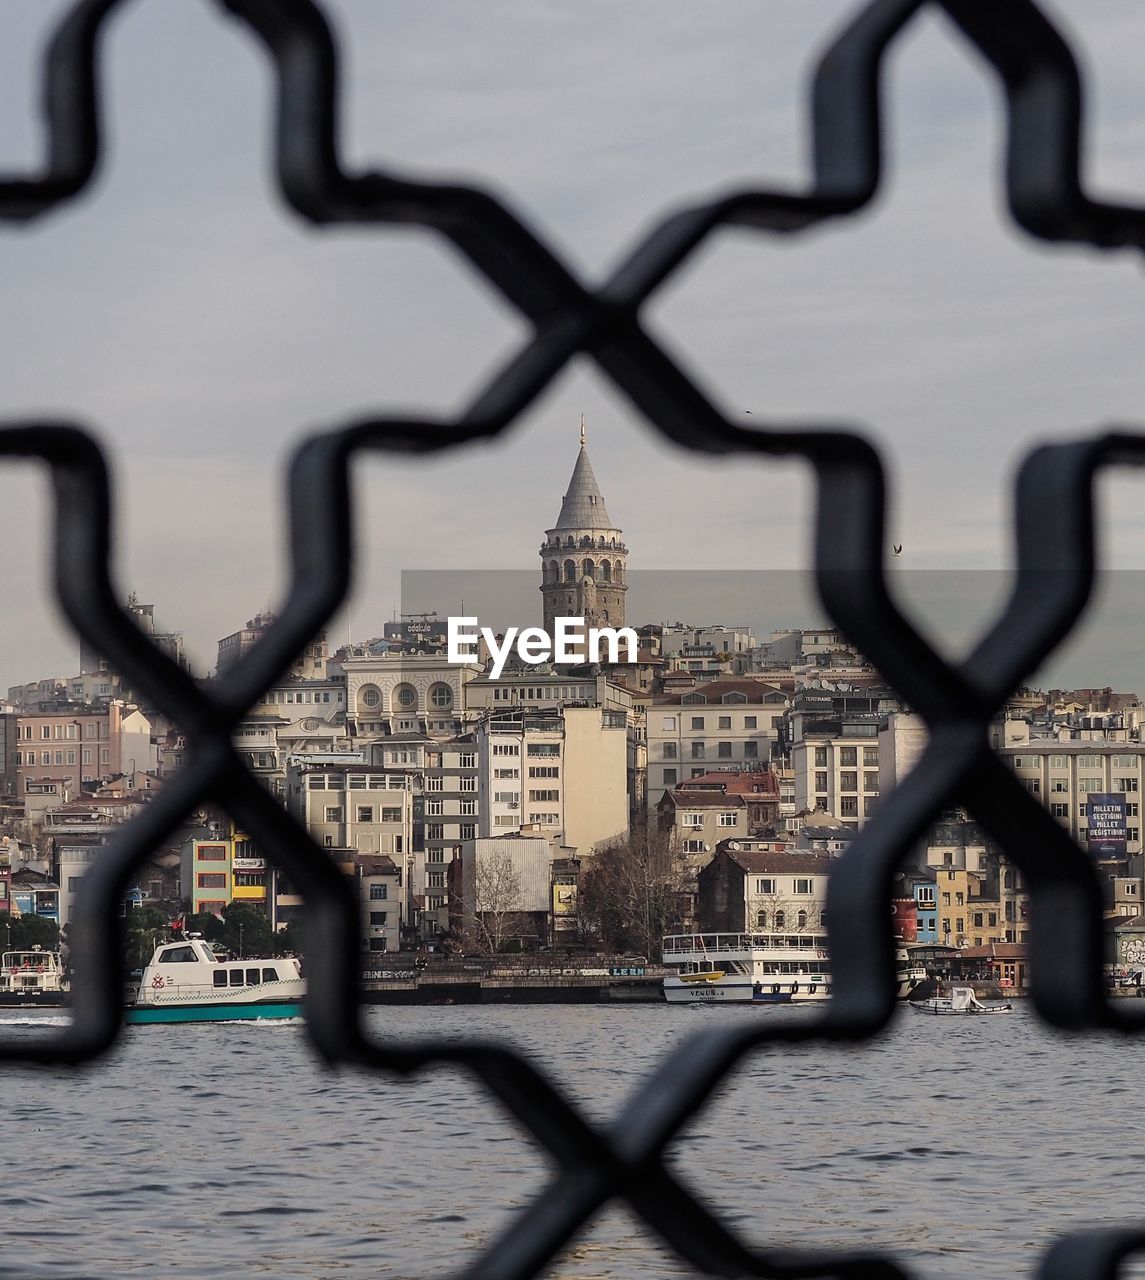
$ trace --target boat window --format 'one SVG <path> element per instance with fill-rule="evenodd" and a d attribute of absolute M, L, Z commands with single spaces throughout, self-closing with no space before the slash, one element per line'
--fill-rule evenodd
<path fill-rule="evenodd" d="M 198 959 L 192 946 L 186 945 L 171 948 L 163 952 L 160 957 L 160 963 L 175 963 L 188 962 L 195 963 Z"/>
<path fill-rule="evenodd" d="M 260 980 L 260 976 L 259 969 L 256 968 L 246 969 L 246 981 L 248 985 L 257 985 Z"/>
<path fill-rule="evenodd" d="M 230 980 L 230 985 L 234 987 L 240 987 L 244 985 L 243 972 L 241 969 L 229 970 Z"/>
<path fill-rule="evenodd" d="M 272 968 L 262 968 L 262 982 L 273 982 L 278 981 L 278 974 L 276 969 Z"/>
<path fill-rule="evenodd" d="M 223 970 L 218 970 L 213 973 L 214 987 L 227 987 L 227 973 Z"/>

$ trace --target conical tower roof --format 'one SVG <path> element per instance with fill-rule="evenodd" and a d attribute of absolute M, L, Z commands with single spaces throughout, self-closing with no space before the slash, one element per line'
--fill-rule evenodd
<path fill-rule="evenodd" d="M 589 459 L 582 426 L 581 444 L 568 489 L 564 497 L 555 530 L 613 529 Z"/>

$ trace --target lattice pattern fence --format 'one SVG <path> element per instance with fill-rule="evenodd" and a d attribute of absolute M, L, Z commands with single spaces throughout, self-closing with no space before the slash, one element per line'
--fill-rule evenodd
<path fill-rule="evenodd" d="M 898 1267 L 880 1256 L 750 1248 L 668 1172 L 664 1150 L 740 1057 L 795 1041 L 831 1044 L 874 1036 L 894 1013 L 894 951 L 888 906 L 895 863 L 948 804 L 963 804 L 1019 867 L 1031 893 L 1032 1000 L 1040 1016 L 1061 1029 L 1133 1028 L 1138 1024 L 1103 998 L 1100 891 L 1088 858 L 985 745 L 989 718 L 1074 626 L 1090 595 L 1094 568 L 1093 485 L 1099 469 L 1145 462 L 1145 435 L 1120 430 L 1033 450 L 1016 483 L 1017 573 L 1008 606 L 961 666 L 945 664 L 895 608 L 884 581 L 884 471 L 877 452 L 863 436 L 838 430 L 750 429 L 730 422 L 642 328 L 639 309 L 709 236 L 728 226 L 787 235 L 861 210 L 878 190 L 882 148 L 879 82 L 885 52 L 928 0 L 874 0 L 860 9 L 819 61 L 812 85 L 813 184 L 800 194 L 749 188 L 668 214 L 599 288 L 586 286 L 506 204 L 478 189 L 406 180 L 393 170 L 348 174 L 339 157 L 336 50 L 323 11 L 311 0 L 217 0 L 270 54 L 277 77 L 276 167 L 283 200 L 309 222 L 420 226 L 438 231 L 531 322 L 532 336 L 455 420 L 372 417 L 302 441 L 290 464 L 291 581 L 286 608 L 259 646 L 206 694 L 137 630 L 113 596 L 109 572 L 111 517 L 106 458 L 80 425 L 54 421 L 0 422 L 0 454 L 43 461 L 55 487 L 55 591 L 74 628 L 186 732 L 189 761 L 90 871 L 73 930 L 75 1025 L 49 1040 L 0 1045 L 0 1058 L 77 1064 L 108 1049 L 122 1025 L 117 906 L 139 862 L 205 800 L 223 805 L 304 893 L 310 929 L 308 1032 L 322 1057 L 394 1074 L 450 1063 L 470 1071 L 554 1157 L 558 1174 L 468 1268 L 470 1278 L 535 1276 L 608 1201 L 619 1198 L 697 1269 L 716 1276 L 895 1276 Z M 357 912 L 351 889 L 326 855 L 251 776 L 230 741 L 235 725 L 346 598 L 351 573 L 350 469 L 359 452 L 434 452 L 502 432 L 577 354 L 589 356 L 660 433 L 695 452 L 802 457 L 817 477 L 816 581 L 827 613 L 929 725 L 926 755 L 842 856 L 829 888 L 834 999 L 814 1021 L 703 1032 L 684 1041 L 606 1128 L 595 1128 L 535 1065 L 501 1046 L 479 1043 L 374 1044 L 365 1036 L 357 1005 Z M 1006 189 L 1011 216 L 1031 236 L 1109 248 L 1145 245 L 1145 210 L 1093 202 L 1079 178 L 1080 78 L 1069 47 L 1032 0 L 931 0 L 985 59 L 1005 90 L 1007 125 Z M 48 156 L 41 173 L 0 179 L 0 218 L 35 219 L 84 193 L 100 154 L 100 38 L 123 0 L 77 0 L 53 35 L 42 73 Z M 1111 1275 L 1145 1233 L 1092 1231 L 1063 1239 L 1041 1263 L 1047 1278 Z"/>

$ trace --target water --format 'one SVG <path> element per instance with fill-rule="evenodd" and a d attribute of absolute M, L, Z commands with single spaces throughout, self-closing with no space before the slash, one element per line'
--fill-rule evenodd
<path fill-rule="evenodd" d="M 133 1027 L 110 1060 L 80 1073 L 10 1068 L 4 1092 L 1 1277 L 262 1275 L 310 1280 L 446 1276 L 525 1208 L 551 1172 L 546 1159 L 468 1076 L 441 1069 L 402 1081 L 318 1067 L 296 1023 Z M 1109 1038 L 1067 1039 L 1049 1032 L 1023 1007 L 1008 1017 L 928 1020 L 904 1011 L 888 1035 L 870 1046 L 778 1050 L 748 1061 L 673 1148 L 675 1169 L 753 1243 L 890 1249 L 921 1276 L 1027 1273 L 1052 1237 L 1071 1227 L 1133 1223 L 1140 1212 L 1141 1044 Z M 607 1120 L 678 1037 L 729 1019 L 812 1017 L 811 1011 L 629 1007 L 372 1008 L 368 1015 L 374 1034 L 407 1037 L 497 1036 L 535 1055 L 597 1122 Z M 563 1280 L 647 1280 L 695 1274 L 654 1243 L 627 1212 L 614 1207 L 549 1271 Z M 0 1033 L 16 1037 L 60 1015 L 10 1011 L 0 1015 Z"/>

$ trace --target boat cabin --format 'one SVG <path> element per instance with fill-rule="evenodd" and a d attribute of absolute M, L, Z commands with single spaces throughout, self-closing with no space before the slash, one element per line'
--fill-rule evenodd
<path fill-rule="evenodd" d="M 190 938 L 159 947 L 147 969 L 156 969 L 156 976 L 164 979 L 162 985 L 153 981 L 154 986 L 209 985 L 216 989 L 248 987 L 298 978 L 298 963 L 293 959 L 221 961 L 208 944 L 200 938 Z M 186 965 L 210 965 L 209 973 L 178 968 Z"/>

